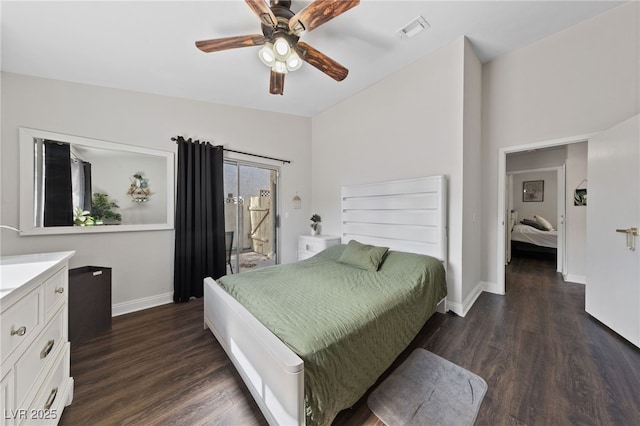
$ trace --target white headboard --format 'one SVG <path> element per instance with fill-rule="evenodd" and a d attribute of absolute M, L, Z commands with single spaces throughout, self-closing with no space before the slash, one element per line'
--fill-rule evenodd
<path fill-rule="evenodd" d="M 421 178 L 342 187 L 342 242 L 346 243 L 353 239 L 365 244 L 389 247 L 392 250 L 425 254 L 440 259 L 447 264 L 447 183 L 446 176 L 433 176 Z"/>

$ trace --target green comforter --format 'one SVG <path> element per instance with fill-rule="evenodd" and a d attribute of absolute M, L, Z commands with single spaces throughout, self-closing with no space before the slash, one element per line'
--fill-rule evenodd
<path fill-rule="evenodd" d="M 307 425 L 329 425 L 339 411 L 353 405 L 391 364 L 417 334 L 434 310 L 436 305 L 446 294 L 445 272 L 441 262 L 429 256 L 389 251 L 378 272 L 365 271 L 336 262 L 345 247 L 340 245 L 329 248 L 309 259 L 292 264 L 280 265 L 235 275 L 228 275 L 218 279 L 221 286 L 242 304 L 260 321 L 297 354 L 304 362 L 304 374 L 306 418 Z"/>

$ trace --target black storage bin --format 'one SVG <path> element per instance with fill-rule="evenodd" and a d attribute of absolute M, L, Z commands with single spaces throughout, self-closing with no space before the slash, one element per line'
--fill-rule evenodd
<path fill-rule="evenodd" d="M 112 311 L 111 276 L 111 267 L 86 266 L 69 270 L 69 339 L 73 348 L 83 342 L 111 329 Z"/>

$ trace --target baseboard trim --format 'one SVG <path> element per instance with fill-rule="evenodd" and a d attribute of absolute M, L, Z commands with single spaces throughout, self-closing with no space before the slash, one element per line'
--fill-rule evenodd
<path fill-rule="evenodd" d="M 452 311 L 463 318 L 469 311 L 473 305 L 484 289 L 484 282 L 478 282 L 462 303 L 451 302 L 448 298 L 446 304 L 447 309 Z"/>
<path fill-rule="evenodd" d="M 483 290 L 489 293 L 501 295 L 504 295 L 504 291 L 498 287 L 497 283 L 483 282 L 481 282 L 482 286 L 483 286 Z"/>
<path fill-rule="evenodd" d="M 125 302 L 114 304 L 112 306 L 112 316 L 114 317 L 138 311 L 162 305 L 174 302 L 173 301 L 173 292 L 170 292 L 162 294 L 143 298 Z"/>
<path fill-rule="evenodd" d="M 579 275 L 573 274 L 568 274 L 565 276 L 563 276 L 564 281 L 586 285 L 586 276 Z"/>

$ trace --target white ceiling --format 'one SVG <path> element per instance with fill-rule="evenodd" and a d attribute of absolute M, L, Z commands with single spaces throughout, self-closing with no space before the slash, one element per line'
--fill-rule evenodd
<path fill-rule="evenodd" d="M 10 72 L 108 87 L 307 116 L 312 116 L 359 92 L 396 71 L 464 35 L 468 37 L 483 62 L 562 30 L 623 3 L 618 1 L 396 1 L 362 0 L 360 5 L 309 33 L 303 33 L 301 39 L 342 64 L 351 71 L 343 82 L 336 82 L 308 64 L 286 76 L 284 96 L 269 95 L 269 70 L 257 57 L 259 46 L 204 54 L 193 45 L 196 40 L 261 33 L 259 21 L 243 0 L 213 1 L 97 1 L 2 1 L 1 5 L 2 46 L 1 69 Z M 421 14 L 432 27 L 410 39 L 400 39 L 396 32 Z M 296 13 L 310 1 L 293 0 L 291 9 Z"/>

